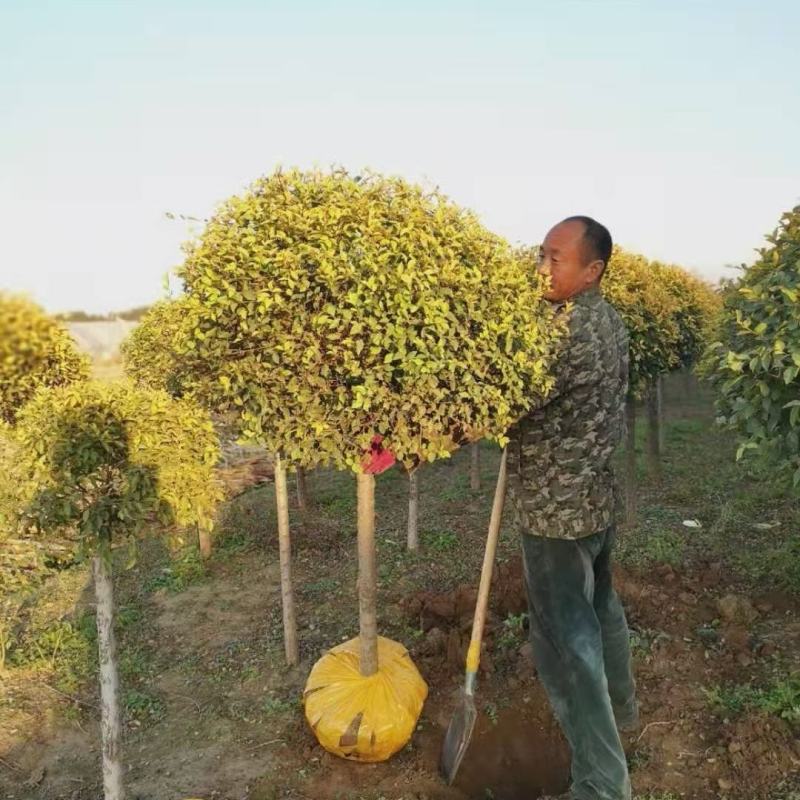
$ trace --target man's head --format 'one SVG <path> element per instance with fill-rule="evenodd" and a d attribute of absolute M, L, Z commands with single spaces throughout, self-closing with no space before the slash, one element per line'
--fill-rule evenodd
<path fill-rule="evenodd" d="M 546 295 L 547 300 L 565 302 L 590 287 L 599 283 L 612 252 L 612 241 L 609 231 L 602 225 L 589 217 L 573 216 L 561 221 L 549 231 L 539 250 L 538 268 L 540 273 L 550 277 L 550 287 Z"/>

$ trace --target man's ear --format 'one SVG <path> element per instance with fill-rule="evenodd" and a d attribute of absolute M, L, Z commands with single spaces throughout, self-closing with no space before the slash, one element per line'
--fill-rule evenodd
<path fill-rule="evenodd" d="M 588 283 L 598 283 L 603 274 L 605 263 L 600 259 L 596 259 L 587 266 L 588 273 L 591 279 Z"/>

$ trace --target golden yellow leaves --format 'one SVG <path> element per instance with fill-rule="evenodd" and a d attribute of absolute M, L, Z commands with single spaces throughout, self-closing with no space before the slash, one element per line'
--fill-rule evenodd
<path fill-rule="evenodd" d="M 0 292 L 0 419 L 12 423 L 19 408 L 32 397 L 39 386 L 58 386 L 87 379 L 89 375 L 89 359 L 79 352 L 74 342 L 62 324 L 50 317 L 38 306 L 25 298 Z"/>
<path fill-rule="evenodd" d="M 407 463 L 439 457 L 453 447 L 453 437 L 502 434 L 513 418 L 550 388 L 548 368 L 560 330 L 543 298 L 538 279 L 502 240 L 488 232 L 470 215 L 440 195 L 396 179 L 371 174 L 279 172 L 255 182 L 246 193 L 223 204 L 198 241 L 190 244 L 182 271 L 192 315 L 198 322 L 189 344 L 207 374 L 228 376 L 224 388 L 241 407 L 246 430 L 264 444 L 307 466 L 326 461 L 356 469 L 374 434 L 385 436 L 385 444 Z"/>

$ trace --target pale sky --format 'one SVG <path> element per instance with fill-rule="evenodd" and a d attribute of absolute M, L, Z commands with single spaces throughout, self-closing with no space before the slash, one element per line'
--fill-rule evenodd
<path fill-rule="evenodd" d="M 75 309 L 106 313 L 149 302 L 161 296 L 163 276 L 181 261 L 180 243 L 190 234 L 186 224 L 164 218 L 167 211 L 206 217 L 217 203 L 278 165 L 366 167 L 436 184 L 456 201 L 476 210 L 489 227 L 513 241 L 539 242 L 550 225 L 569 214 L 587 213 L 609 225 L 615 240 L 650 257 L 679 263 L 715 280 L 726 265 L 750 260 L 783 211 L 800 202 L 800 2 L 759 0 L 611 2 L 472 2 L 468 0 L 379 2 L 149 0 L 88 2 L 65 0 L 0 0 L 0 288 L 27 292 L 51 311 Z"/>

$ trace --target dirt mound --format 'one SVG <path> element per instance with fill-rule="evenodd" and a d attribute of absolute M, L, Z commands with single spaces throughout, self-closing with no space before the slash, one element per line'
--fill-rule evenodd
<path fill-rule="evenodd" d="M 451 591 L 443 593 L 421 592 L 402 600 L 400 604 L 403 611 L 411 617 L 418 618 L 421 630 L 427 631 L 434 627 L 445 628 L 456 626 L 463 630 L 470 630 L 477 596 L 477 584 L 462 584 Z M 494 570 L 490 595 L 490 614 L 495 622 L 510 615 L 517 615 L 527 610 L 527 604 L 524 587 L 521 559 L 517 558 L 508 562 L 497 565 Z"/>
<path fill-rule="evenodd" d="M 731 726 L 726 736 L 728 754 L 733 779 L 738 783 L 753 780 L 753 764 L 758 764 L 757 776 L 762 786 L 767 787 L 773 786 L 786 776 L 793 773 L 800 774 L 800 739 L 796 738 L 787 724 L 773 717 L 760 715 L 745 717 Z"/>

